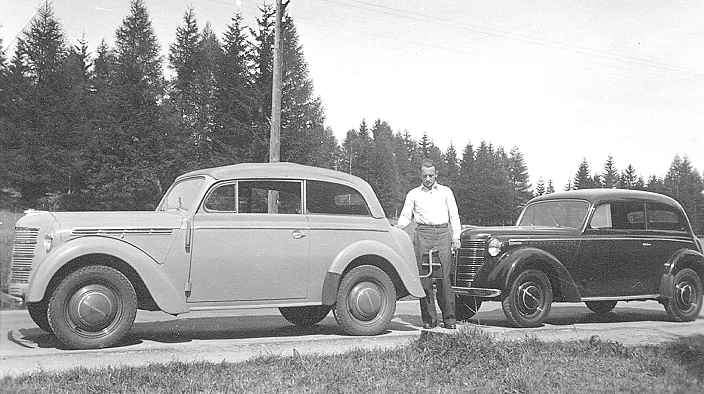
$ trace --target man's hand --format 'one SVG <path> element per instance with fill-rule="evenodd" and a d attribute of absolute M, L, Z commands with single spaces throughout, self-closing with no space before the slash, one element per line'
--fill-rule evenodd
<path fill-rule="evenodd" d="M 452 251 L 454 251 L 460 248 L 461 245 L 460 240 L 452 240 L 451 247 Z"/>

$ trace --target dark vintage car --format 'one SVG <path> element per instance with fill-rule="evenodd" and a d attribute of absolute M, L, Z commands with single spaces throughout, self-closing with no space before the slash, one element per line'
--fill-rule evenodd
<path fill-rule="evenodd" d="M 536 327 L 548 316 L 552 302 L 585 302 L 588 308 L 599 315 L 611 311 L 618 301 L 658 300 L 673 321 L 690 321 L 696 319 L 702 307 L 702 279 L 704 275 L 704 258 L 702 246 L 695 236 L 685 212 L 675 200 L 660 194 L 638 191 L 607 189 L 590 189 L 555 193 L 535 198 L 528 202 L 514 227 L 477 227 L 463 231 L 452 280 L 457 297 L 457 316 L 465 319 L 474 315 L 483 301 L 501 301 L 506 317 L 518 327 Z"/>

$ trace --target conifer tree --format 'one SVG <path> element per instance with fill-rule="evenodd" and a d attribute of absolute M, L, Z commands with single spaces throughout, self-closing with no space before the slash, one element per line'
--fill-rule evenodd
<path fill-rule="evenodd" d="M 607 188 L 615 188 L 619 187 L 619 178 L 618 171 L 615 166 L 613 158 L 611 155 L 609 155 L 604 165 L 604 169 L 601 175 L 601 183 L 602 187 Z"/>
<path fill-rule="evenodd" d="M 477 186 L 476 180 L 475 159 L 475 154 L 473 146 L 468 142 L 463 151 L 462 158 L 460 162 L 460 172 L 457 186 L 455 192 L 461 223 L 468 224 L 477 225 L 481 223 L 478 210 L 476 193 L 474 193 Z"/>
<path fill-rule="evenodd" d="M 572 183 L 572 187 L 575 189 L 579 189 L 592 188 L 597 186 L 590 174 L 590 170 L 588 162 L 585 157 L 580 164 L 578 170 Z"/>
<path fill-rule="evenodd" d="M 526 202 L 532 198 L 531 186 L 529 182 L 529 177 L 527 168 L 522 154 L 517 147 L 514 147 L 510 150 L 507 165 L 509 179 L 512 186 L 512 214 L 514 219 L 516 220 Z"/>
<path fill-rule="evenodd" d="M 638 181 L 638 176 L 634 167 L 629 163 L 625 170 L 621 171 L 620 182 L 620 187 L 627 189 L 636 189 L 636 185 Z"/>
<path fill-rule="evenodd" d="M 546 192 L 544 181 L 543 178 L 539 178 L 536 187 L 535 192 L 535 196 L 541 196 L 547 193 Z"/>
<path fill-rule="evenodd" d="M 555 193 L 555 191 L 552 180 L 550 178 L 548 181 L 548 184 L 546 188 L 545 194 L 550 194 Z"/>
<path fill-rule="evenodd" d="M 456 151 L 454 146 L 451 142 L 446 152 L 443 156 L 446 170 L 446 180 L 447 186 L 454 190 L 457 184 L 459 175 L 459 164 Z"/>
<path fill-rule="evenodd" d="M 393 143 L 393 134 L 389 125 L 379 119 L 376 120 L 372 129 L 373 141 L 373 153 L 370 159 L 371 171 L 370 184 L 375 191 L 384 210 L 387 216 L 392 217 L 397 217 L 401 207 L 401 187 L 397 164 L 394 156 Z"/>

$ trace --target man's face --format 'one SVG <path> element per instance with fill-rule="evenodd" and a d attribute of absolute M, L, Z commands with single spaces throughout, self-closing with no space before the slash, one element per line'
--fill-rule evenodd
<path fill-rule="evenodd" d="M 423 186 L 427 188 L 431 188 L 434 184 L 436 181 L 436 174 L 435 167 L 422 167 L 421 169 L 422 181 Z"/>

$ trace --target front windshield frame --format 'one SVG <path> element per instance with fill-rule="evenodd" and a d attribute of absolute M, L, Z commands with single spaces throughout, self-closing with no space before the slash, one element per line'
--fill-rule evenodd
<path fill-rule="evenodd" d="M 179 179 L 172 184 L 162 198 L 156 210 L 160 212 L 171 211 L 176 211 L 191 212 L 199 205 L 204 190 L 207 189 L 207 179 L 203 176 L 195 176 Z M 170 196 L 176 188 L 186 183 L 190 183 L 195 181 L 200 182 L 193 185 L 192 192 L 192 201 L 181 201 L 180 203 L 173 206 L 169 205 L 167 206 Z"/>
<path fill-rule="evenodd" d="M 555 199 L 553 200 L 544 200 L 535 202 L 528 205 L 523 209 L 516 223 L 517 226 L 542 227 L 548 227 L 571 228 L 578 230 L 582 230 L 585 226 L 586 222 L 590 215 L 591 209 L 591 201 L 580 199 Z M 537 205 L 548 204 L 554 204 L 556 203 L 579 203 L 584 205 L 584 212 L 580 222 L 574 227 L 570 225 L 559 225 L 563 223 L 555 223 L 558 225 L 549 225 L 541 226 L 522 224 L 521 223 L 527 211 L 531 208 Z M 570 224 L 569 222 L 564 224 Z"/>

